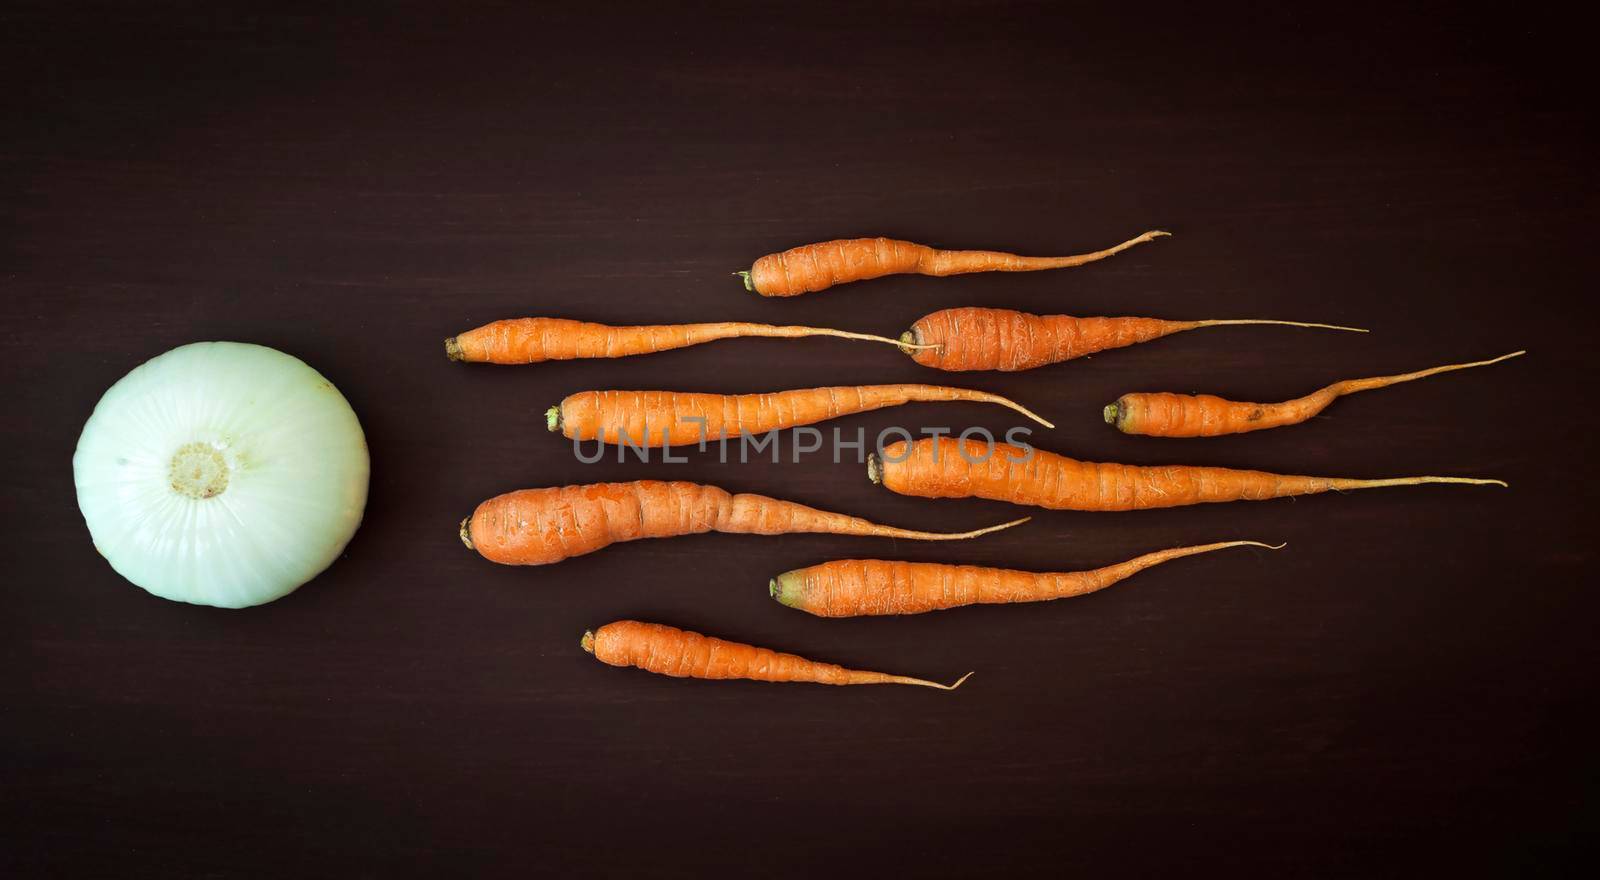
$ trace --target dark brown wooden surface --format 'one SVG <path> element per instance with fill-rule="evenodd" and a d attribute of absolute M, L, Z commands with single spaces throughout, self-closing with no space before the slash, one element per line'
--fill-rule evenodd
<path fill-rule="evenodd" d="M 1308 15 L 1267 3 L 1223 14 L 1148 2 L 1068 13 L 1048 6 L 917 5 L 894 15 L 866 4 L 668 9 L 406 7 L 373 15 L 191 5 L 8 3 L 0 14 L 0 365 L 4 380 L 5 585 L 0 606 L 0 875 L 13 876 L 689 875 L 699 872 L 1113 875 L 1209 867 L 1247 873 L 1389 873 L 1413 867 L 1535 867 L 1580 844 L 1596 794 L 1594 520 L 1595 125 L 1582 35 L 1553 20 L 1465 15 L 1452 5 Z M 1028 527 L 965 545 L 722 534 L 625 545 L 550 568 L 496 568 L 460 546 L 455 523 L 483 498 L 517 487 L 648 477 L 695 479 L 928 529 L 963 529 L 1013 516 L 1005 504 L 903 499 L 869 485 L 856 462 L 581 464 L 542 425 L 542 410 L 577 389 L 619 387 L 741 392 L 830 384 L 943 380 L 1011 395 L 1060 423 L 1036 442 L 1083 458 L 1369 476 L 1433 473 L 1505 477 L 1512 489 L 1432 487 L 1132 514 L 1041 513 Z M 367 520 L 342 560 L 291 598 L 241 613 L 164 603 L 121 581 L 93 551 L 74 501 L 69 458 L 101 391 L 143 359 L 206 338 L 262 342 L 302 357 L 339 385 L 362 418 L 373 453 Z M 513 368 L 466 368 L 443 359 L 441 338 L 498 317 L 537 314 L 626 323 L 741 319 L 895 333 L 929 310 L 975 304 L 1077 314 L 1282 318 L 1364 325 L 1370 336 L 1256 328 L 1202 331 L 1029 374 L 936 374 L 882 347 L 838 341 L 734 341 L 645 358 Z M 778 607 L 765 593 L 770 575 L 835 557 L 884 557 L 1072 570 L 1171 545 L 1239 537 L 1289 542 L 1286 552 L 1237 551 L 1174 563 L 1096 597 L 1031 607 L 969 609 L 908 619 L 818 620 Z M 936 244 L 1050 253 L 1100 247 L 1152 226 L 1176 235 L 1090 268 L 1034 275 L 887 279 L 784 302 L 749 296 L 729 274 L 761 254 L 818 239 L 883 234 Z M 577 649 L 584 628 L 631 615 L 856 665 L 942 678 L 979 671 L 959 693 L 678 681 L 600 665 Z M 1168 389 L 1277 400 L 1341 379 L 1526 349 L 1524 360 L 1344 400 L 1310 426 L 1205 442 L 1124 438 L 1099 422 L 1099 408 L 1124 391 Z M 848 419 L 840 427 L 1013 425 L 998 407 L 923 405 Z"/>

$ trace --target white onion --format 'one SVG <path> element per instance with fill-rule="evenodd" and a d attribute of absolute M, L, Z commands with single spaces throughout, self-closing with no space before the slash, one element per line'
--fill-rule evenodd
<path fill-rule="evenodd" d="M 230 342 L 201 342 L 175 348 L 137 367 L 107 390 L 82 430 L 73 462 L 78 501 L 95 546 L 121 576 L 156 595 L 178 601 L 234 608 L 266 603 L 287 594 L 332 564 L 357 529 L 365 506 L 370 467 L 363 429 L 347 401 L 329 381 L 299 359 L 264 346 Z"/>

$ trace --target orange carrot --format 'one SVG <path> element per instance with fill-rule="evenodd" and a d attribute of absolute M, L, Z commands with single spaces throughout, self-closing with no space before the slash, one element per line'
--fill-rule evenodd
<path fill-rule="evenodd" d="M 1201 503 L 1267 499 L 1324 492 L 1433 483 L 1449 483 L 1506 486 L 1500 480 L 1430 476 L 1377 479 L 1358 479 L 1281 475 L 1257 471 L 1195 466 L 1137 466 L 1083 462 L 1038 449 L 946 437 L 894 443 L 869 457 L 868 477 L 899 494 L 935 498 L 977 497 L 1056 509 L 1092 511 L 1115 511 L 1170 507 Z"/>
<path fill-rule="evenodd" d="M 921 318 L 900 338 L 917 364 L 948 371 L 996 370 L 1021 371 L 1151 340 L 1175 333 L 1206 327 L 1258 324 L 1368 332 L 1354 327 L 1263 319 L 1176 321 L 1138 317 L 1084 318 L 1062 315 L 1042 316 L 1011 310 L 968 307 L 943 310 Z"/>
<path fill-rule="evenodd" d="M 1250 546 L 1276 550 L 1286 546 L 1239 540 L 1161 550 L 1098 569 L 1059 573 L 1039 573 L 974 566 L 850 559 L 835 561 L 787 572 L 769 581 L 769 592 L 780 604 L 822 617 L 915 614 L 976 604 L 1036 602 L 1078 596 L 1101 590 L 1137 573 L 1170 560 L 1228 548 Z"/>
<path fill-rule="evenodd" d="M 1526 353 L 1519 351 L 1489 360 L 1442 366 L 1410 373 L 1336 382 L 1306 396 L 1285 402 L 1264 404 L 1233 401 L 1211 395 L 1186 395 L 1170 393 L 1127 393 L 1103 410 L 1105 421 L 1124 433 L 1163 437 L 1206 437 L 1241 433 L 1296 424 L 1309 420 L 1341 396 L 1420 379 L 1446 372 L 1493 364 Z"/>
<path fill-rule="evenodd" d="M 771 297 L 784 297 L 825 290 L 833 285 L 876 278 L 892 274 L 916 274 L 939 276 L 992 271 L 1017 272 L 1073 267 L 1104 259 L 1134 246 L 1170 234 L 1156 229 L 1110 248 L 1081 255 L 1056 257 L 1026 257 L 1003 252 L 964 250 L 940 250 L 923 245 L 880 237 L 829 241 L 799 247 L 759 258 L 750 271 L 734 273 L 742 276 L 746 289 Z"/>
<path fill-rule="evenodd" d="M 757 394 L 733 395 L 655 391 L 591 391 L 572 394 L 546 412 L 548 428 L 572 439 L 641 446 L 684 445 L 747 433 L 753 435 L 912 402 L 984 402 L 1006 406 L 1049 428 L 1054 425 L 1009 399 L 979 391 L 927 385 L 901 384 L 895 385 L 826 387 Z"/>
<path fill-rule="evenodd" d="M 496 321 L 445 340 L 446 353 L 450 360 L 502 364 L 529 364 L 552 360 L 623 357 L 686 347 L 721 339 L 744 337 L 790 338 L 826 336 L 903 345 L 886 337 L 822 328 L 731 322 L 667 325 L 615 326 L 553 318 L 523 318 Z"/>
<path fill-rule="evenodd" d="M 712 532 L 755 534 L 819 533 L 929 540 L 956 540 L 976 537 L 1026 522 L 1026 518 L 987 528 L 961 533 L 936 533 L 901 529 L 755 494 L 731 494 L 719 488 L 687 482 L 647 480 L 519 490 L 482 502 L 471 516 L 461 522 L 461 541 L 492 562 L 517 565 L 542 565 L 593 552 L 618 542 Z"/>
<path fill-rule="evenodd" d="M 579 645 L 602 662 L 614 666 L 630 666 L 667 676 L 717 680 L 744 679 L 770 682 L 806 682 L 830 685 L 905 684 L 948 690 L 957 688 L 973 673 L 968 673 L 949 686 L 921 679 L 853 669 L 713 637 L 660 624 L 623 619 L 584 633 Z"/>

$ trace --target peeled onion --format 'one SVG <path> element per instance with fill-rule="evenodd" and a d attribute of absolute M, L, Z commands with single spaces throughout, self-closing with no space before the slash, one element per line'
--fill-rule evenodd
<path fill-rule="evenodd" d="M 320 573 L 341 553 L 361 522 L 368 490 L 369 456 L 360 422 L 341 393 L 318 372 L 297 358 L 264 346 L 230 342 L 200 342 L 173 349 L 135 368 L 107 391 L 84 426 L 73 461 L 78 502 L 96 548 L 123 577 L 157 596 L 183 602 L 234 608 L 261 604 L 284 596 Z"/>

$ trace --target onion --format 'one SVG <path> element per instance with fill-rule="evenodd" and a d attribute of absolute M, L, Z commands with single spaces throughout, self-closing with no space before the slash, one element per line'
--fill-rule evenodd
<path fill-rule="evenodd" d="M 232 342 L 200 342 L 173 349 L 135 368 L 107 391 L 84 426 L 73 461 L 78 502 L 96 548 L 124 578 L 158 596 L 177 601 L 233 608 L 262 604 L 284 596 L 321 572 L 339 555 L 361 522 L 368 490 L 369 456 L 360 423 L 343 395 L 317 371 L 296 358 L 265 346 Z"/>

